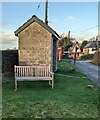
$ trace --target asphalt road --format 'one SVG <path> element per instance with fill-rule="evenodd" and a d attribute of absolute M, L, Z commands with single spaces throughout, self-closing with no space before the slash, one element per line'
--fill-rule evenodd
<path fill-rule="evenodd" d="M 90 60 L 85 60 L 87 61 L 76 61 L 75 67 L 79 68 L 82 72 L 84 74 L 92 81 L 99 87 L 100 87 L 100 66 L 99 66 L 92 64 Z M 73 59 L 71 63 L 73 64 Z"/>

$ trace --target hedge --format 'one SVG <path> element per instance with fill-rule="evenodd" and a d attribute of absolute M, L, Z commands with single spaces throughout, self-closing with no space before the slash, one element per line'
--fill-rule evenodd
<path fill-rule="evenodd" d="M 92 60 L 94 56 L 94 54 L 87 54 L 89 55 L 84 55 L 80 57 L 80 60 Z"/>
<path fill-rule="evenodd" d="M 93 62 L 95 64 L 100 66 L 100 51 L 96 51 L 94 55 L 92 63 Z"/>
<path fill-rule="evenodd" d="M 10 74 L 10 75 L 14 74 L 14 65 L 18 65 L 18 50 L 2 50 L 2 73 L 5 74 Z"/>

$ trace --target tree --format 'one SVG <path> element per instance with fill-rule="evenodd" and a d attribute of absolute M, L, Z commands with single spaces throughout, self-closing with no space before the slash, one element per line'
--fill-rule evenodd
<path fill-rule="evenodd" d="M 58 40 L 58 44 L 63 48 L 63 51 L 67 51 L 69 47 L 70 48 L 72 45 L 73 47 L 73 42 L 70 40 L 73 39 L 66 36 L 68 35 L 64 36 L 64 34 L 63 34 L 59 37 L 61 37 L 59 41 Z"/>
<path fill-rule="evenodd" d="M 95 41 L 95 37 L 93 37 L 89 39 L 90 42 Z"/>
<path fill-rule="evenodd" d="M 98 51 L 98 36 L 96 36 L 96 48 Z"/>
<path fill-rule="evenodd" d="M 86 41 L 83 41 L 80 47 L 82 50 L 88 42 L 89 41 L 84 40 Z"/>
<path fill-rule="evenodd" d="M 98 41 L 98 36 L 96 36 L 96 41 Z"/>

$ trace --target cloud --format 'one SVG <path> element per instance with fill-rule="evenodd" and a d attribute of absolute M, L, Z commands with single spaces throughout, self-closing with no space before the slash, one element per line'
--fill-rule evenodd
<path fill-rule="evenodd" d="M 49 23 L 52 28 L 58 24 L 59 22 L 59 20 L 57 19 L 51 19 L 53 20 L 49 21 Z"/>
<path fill-rule="evenodd" d="M 57 19 L 53 19 L 52 22 L 54 24 L 58 24 L 59 20 Z"/>
<path fill-rule="evenodd" d="M 1 23 L 0 21 L 0 26 L 1 28 L 9 25 L 9 23 L 4 21 L 2 21 Z"/>
<path fill-rule="evenodd" d="M 68 16 L 65 20 L 66 22 L 71 23 L 77 23 L 81 21 L 77 18 L 73 16 Z"/>
<path fill-rule="evenodd" d="M 91 32 L 85 32 L 81 33 L 77 34 L 79 33 L 72 33 L 71 36 L 75 38 L 77 41 L 81 43 L 85 40 L 89 41 L 90 38 L 95 37 L 96 37 L 97 34 L 95 34 L 96 32 L 94 34 Z"/>
<path fill-rule="evenodd" d="M 6 31 L 0 31 L 2 39 L 2 41 L 16 41 L 16 38 L 13 32 L 9 31 L 4 32 Z"/>
<path fill-rule="evenodd" d="M 11 31 L 0 31 L 0 44 L 2 45 L 2 49 L 13 48 L 18 46 L 17 43 L 18 45 L 17 41 L 18 43 L 17 38 L 18 37 L 15 37 L 14 33 Z M 0 49 L 1 49 L 1 48 L 0 47 Z"/>

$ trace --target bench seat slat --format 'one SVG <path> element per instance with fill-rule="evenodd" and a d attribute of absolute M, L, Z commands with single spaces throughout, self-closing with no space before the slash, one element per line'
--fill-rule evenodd
<path fill-rule="evenodd" d="M 17 80 L 23 80 L 21 79 L 26 80 L 52 80 L 52 78 L 50 77 L 16 77 Z"/>

